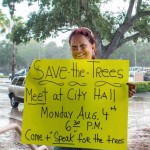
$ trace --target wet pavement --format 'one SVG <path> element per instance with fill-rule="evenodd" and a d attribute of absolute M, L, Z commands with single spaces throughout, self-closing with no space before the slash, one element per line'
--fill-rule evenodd
<path fill-rule="evenodd" d="M 150 150 L 150 93 L 143 93 L 141 94 L 136 94 L 131 98 L 129 100 L 129 108 L 128 135 L 128 150 Z M 10 105 L 10 101 L 7 94 L 7 88 L 10 83 L 10 80 L 6 79 L 0 79 L 0 128 L 5 126 L 11 123 L 17 123 L 20 127 L 22 123 L 23 104 L 19 104 L 19 107 L 15 109 L 12 109 Z M 5 133 L 1 134 L 0 135 L 0 150 L 30 150 L 30 148 L 26 145 L 22 145 L 20 142 L 20 137 L 16 131 L 12 130 Z"/>
<path fill-rule="evenodd" d="M 10 101 L 7 94 L 8 85 L 10 84 L 10 80 L 6 79 L 0 79 L 0 128 L 3 127 L 7 126 L 7 125 L 12 123 L 16 123 L 21 126 L 22 118 L 22 116 L 23 104 L 20 105 L 18 109 L 12 109 L 12 107 L 10 105 Z M 0 150 L 30 150 L 27 145 L 22 145 L 20 142 L 20 135 L 14 130 L 10 130 L 10 131 L 0 134 Z"/>
<path fill-rule="evenodd" d="M 128 134 L 128 145 L 129 150 L 150 150 L 150 93 L 142 93 L 140 94 L 134 94 L 136 95 L 132 97 L 129 102 L 129 109 Z"/>

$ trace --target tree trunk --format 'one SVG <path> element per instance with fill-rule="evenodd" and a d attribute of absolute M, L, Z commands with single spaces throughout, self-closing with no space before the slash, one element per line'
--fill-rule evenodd
<path fill-rule="evenodd" d="M 96 40 L 96 58 L 99 59 L 108 59 L 111 53 L 107 53 L 110 52 L 108 50 L 108 46 L 104 46 L 102 43 L 101 38 L 100 40 L 99 36 L 95 36 Z"/>
<path fill-rule="evenodd" d="M 12 62 L 12 75 L 11 79 L 13 79 L 15 75 L 16 63 L 16 45 L 14 41 L 13 43 L 13 49 Z"/>

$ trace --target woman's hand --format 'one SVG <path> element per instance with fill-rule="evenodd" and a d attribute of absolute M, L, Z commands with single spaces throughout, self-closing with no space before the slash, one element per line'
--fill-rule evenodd
<path fill-rule="evenodd" d="M 132 97 L 136 92 L 135 88 L 135 84 L 129 83 L 126 84 L 129 86 L 129 97 Z"/>

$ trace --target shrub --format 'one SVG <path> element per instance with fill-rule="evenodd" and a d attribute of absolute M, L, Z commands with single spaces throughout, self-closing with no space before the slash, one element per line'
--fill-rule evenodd
<path fill-rule="evenodd" d="M 150 92 L 150 82 L 144 81 L 146 82 L 142 81 L 144 82 L 135 82 L 136 88 L 136 93 L 149 92 Z"/>

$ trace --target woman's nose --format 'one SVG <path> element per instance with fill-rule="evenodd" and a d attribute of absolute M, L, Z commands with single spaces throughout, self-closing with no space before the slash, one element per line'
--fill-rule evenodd
<path fill-rule="evenodd" d="M 77 46 L 77 51 L 81 51 L 82 50 L 81 46 Z"/>

